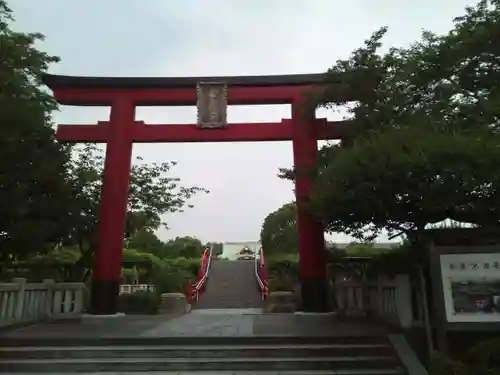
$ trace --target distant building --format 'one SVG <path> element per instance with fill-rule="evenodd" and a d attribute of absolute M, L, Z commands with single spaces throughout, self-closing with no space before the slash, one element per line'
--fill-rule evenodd
<path fill-rule="evenodd" d="M 259 251 L 261 245 L 259 241 L 249 241 L 245 242 L 229 242 L 223 243 L 223 251 L 220 257 L 231 260 L 246 259 L 254 259 L 256 255 Z M 374 244 L 374 248 L 383 249 L 390 249 L 401 244 L 398 242 L 379 242 Z M 350 242 L 345 242 L 343 243 L 328 243 L 327 247 L 335 246 L 338 249 L 344 249 L 354 244 Z"/>
<path fill-rule="evenodd" d="M 239 260 L 251 260 L 255 259 L 255 252 L 250 249 L 249 247 L 245 246 L 237 253 L 237 255 L 236 259 Z"/>
<path fill-rule="evenodd" d="M 236 260 L 244 256 L 252 256 L 248 259 L 254 259 L 256 254 L 259 250 L 261 246 L 259 241 L 248 241 L 246 242 L 227 242 L 223 244 L 223 250 L 221 258 L 225 258 L 231 260 Z"/>

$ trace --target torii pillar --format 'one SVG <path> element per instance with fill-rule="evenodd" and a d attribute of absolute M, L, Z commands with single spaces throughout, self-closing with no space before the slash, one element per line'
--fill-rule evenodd
<path fill-rule="evenodd" d="M 135 114 L 135 106 L 133 102 L 124 98 L 119 98 L 114 100 L 111 106 L 110 119 L 107 125 L 107 142 L 102 189 L 101 193 L 97 248 L 93 258 L 93 265 L 90 313 L 108 315 L 116 313 L 122 268 L 122 259 L 131 167 L 132 147 L 132 140 L 131 133 L 133 129 Z"/>
<path fill-rule="evenodd" d="M 327 275 L 324 233 L 323 225 L 313 217 L 308 210 L 307 203 L 312 187 L 312 179 L 317 166 L 318 147 L 317 143 L 318 137 L 317 121 L 314 116 L 305 117 L 302 110 L 301 100 L 295 100 L 292 104 L 292 139 L 295 175 L 295 190 L 297 210 L 298 243 L 302 309 L 309 312 L 326 312 L 330 310 Z"/>

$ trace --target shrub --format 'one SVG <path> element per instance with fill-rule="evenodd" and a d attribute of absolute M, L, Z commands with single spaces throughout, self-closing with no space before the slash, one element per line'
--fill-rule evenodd
<path fill-rule="evenodd" d="M 369 278 L 375 278 L 380 275 L 391 277 L 393 277 L 398 274 L 410 274 L 415 267 L 415 263 L 410 254 L 405 248 L 396 248 L 394 249 L 382 251 L 378 254 L 372 255 L 367 267 L 366 273 Z"/>
<path fill-rule="evenodd" d="M 119 300 L 119 311 L 129 314 L 155 314 L 158 312 L 158 308 L 160 301 L 158 293 L 152 292 L 138 292 L 131 294 L 124 294 L 120 295 Z"/>
<path fill-rule="evenodd" d="M 272 291 L 293 291 L 299 280 L 299 269 L 298 256 L 294 254 L 290 254 L 286 255 L 274 256 L 266 259 L 266 266 L 268 274 L 269 288 Z"/>
<path fill-rule="evenodd" d="M 429 371 L 430 375 L 468 375 L 467 368 L 463 363 L 459 361 L 455 361 L 437 352 L 432 355 Z"/>
<path fill-rule="evenodd" d="M 151 283 L 156 285 L 156 289 L 159 294 L 177 292 L 184 293 L 189 280 L 195 280 L 200 267 L 200 259 L 188 259 L 180 257 L 182 258 L 164 259 L 165 265 L 161 268 L 155 268 L 152 273 L 152 278 Z"/>
<path fill-rule="evenodd" d="M 381 275 L 392 277 L 397 274 L 404 273 L 410 273 L 413 264 L 406 248 L 399 246 L 392 249 L 379 249 L 372 247 L 365 249 L 365 247 L 351 247 L 349 251 L 334 249 L 327 249 L 327 261 L 329 265 L 344 265 L 348 257 L 355 255 L 364 255 L 368 257 L 366 271 L 368 277 L 374 277 Z M 266 257 L 266 266 L 268 273 L 270 291 L 281 290 L 292 291 L 294 287 L 299 281 L 299 259 L 298 254 L 282 254 Z"/>
<path fill-rule="evenodd" d="M 495 338 L 480 342 L 471 348 L 464 357 L 463 361 L 459 361 L 453 360 L 437 352 L 431 359 L 430 375 L 496 375 L 500 374 L 500 338 Z"/>
<path fill-rule="evenodd" d="M 473 346 L 467 353 L 465 360 L 470 369 L 470 373 L 477 375 L 493 375 L 500 374 L 500 338 L 496 337 L 479 343 Z"/>
<path fill-rule="evenodd" d="M 168 259 L 164 259 L 164 260 L 169 268 L 182 270 L 180 271 L 184 272 L 188 272 L 192 276 L 196 276 L 200 268 L 201 262 L 201 258 L 188 258 L 180 257 L 178 258 Z"/>

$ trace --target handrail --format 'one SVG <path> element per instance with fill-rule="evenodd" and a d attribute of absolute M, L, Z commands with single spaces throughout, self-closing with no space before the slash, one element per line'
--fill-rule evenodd
<path fill-rule="evenodd" d="M 259 258 L 255 257 L 255 273 L 256 279 L 258 283 L 261 294 L 262 301 L 263 300 L 267 299 L 269 293 L 267 275 L 265 267 L 264 258 L 264 252 L 262 246 L 259 251 Z"/>
<path fill-rule="evenodd" d="M 208 247 L 203 251 L 201 264 L 200 267 L 200 271 L 202 272 L 201 279 L 199 274 L 199 279 L 193 286 L 190 281 L 188 285 L 188 301 L 190 304 L 199 300 L 199 296 L 203 293 L 205 284 L 208 277 L 208 273 L 211 265 L 213 246 Z"/>
<path fill-rule="evenodd" d="M 212 254 L 212 247 L 205 249 L 205 251 L 208 250 L 207 257 L 208 258 L 205 270 L 204 269 L 204 273 L 202 277 L 195 286 L 194 290 L 195 289 L 198 292 L 204 285 L 207 279 L 209 270 L 210 269 Z"/>

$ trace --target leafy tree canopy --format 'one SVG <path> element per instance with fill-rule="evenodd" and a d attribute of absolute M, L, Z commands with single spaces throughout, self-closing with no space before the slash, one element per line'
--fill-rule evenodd
<path fill-rule="evenodd" d="M 170 176 L 169 173 L 176 163 L 172 162 L 145 164 L 138 158 L 138 162 L 132 166 L 127 211 L 127 224 L 125 238 L 131 246 L 154 254 L 160 257 L 165 256 L 165 250 L 163 245 L 153 232 L 161 226 L 166 224 L 163 220 L 163 215 L 174 212 L 181 211 L 187 206 L 191 207 L 188 203 L 189 199 L 198 192 L 209 192 L 201 187 L 185 187 L 181 185 L 179 178 Z M 73 207 L 74 219 L 71 233 L 65 244 L 78 246 L 82 254 L 82 258 L 75 266 L 78 273 L 90 266 L 91 255 L 95 249 L 98 231 L 98 218 L 100 197 L 104 167 L 104 152 L 94 145 L 86 145 L 76 150 L 71 166 L 71 179 L 75 192 L 75 203 Z M 135 247 L 140 245 L 146 248 Z"/>
<path fill-rule="evenodd" d="M 420 132 L 415 128 L 378 133 L 374 136 L 356 142 L 352 147 L 344 149 L 320 172 L 312 197 L 312 208 L 326 223 L 328 231 L 346 233 L 359 237 L 367 236 L 367 229 L 372 229 L 372 235 L 384 228 L 390 231 L 408 233 L 416 229 L 424 229 L 426 225 L 442 221 L 449 218 L 457 221 L 487 225 L 499 224 L 500 215 L 497 208 L 500 197 L 500 175 L 497 171 L 500 152 L 498 136 L 479 136 L 474 139 L 470 134 L 434 132 Z"/>
<path fill-rule="evenodd" d="M 422 39 L 406 48 L 390 48 L 386 54 L 379 51 L 388 28 L 384 27 L 376 32 L 346 60 L 339 60 L 327 73 L 327 86 L 312 98 L 310 103 L 313 109 L 319 106 L 331 108 L 339 104 L 348 104 L 351 120 L 349 128 L 351 135 L 357 137 L 390 128 L 412 125 L 424 129 L 470 129 L 498 127 L 500 91 L 496 83 L 500 77 L 498 58 L 500 54 L 500 0 L 482 0 L 474 7 L 467 7 L 464 16 L 454 18 L 454 27 L 446 35 L 437 35 L 428 31 L 423 32 Z M 356 97 L 357 103 L 348 102 Z M 338 85 L 339 78 L 344 84 Z"/>
<path fill-rule="evenodd" d="M 37 49 L 35 44 L 43 39 L 43 35 L 36 33 L 24 33 L 15 31 L 9 26 L 13 21 L 13 16 L 5 1 L 0 0 L 0 140 L 0 262 L 11 263 L 35 253 L 48 251 L 65 236 L 69 214 L 66 208 L 72 196 L 72 189 L 68 183 L 67 164 L 69 160 L 67 150 L 56 142 L 50 120 L 50 111 L 56 108 L 55 102 L 46 92 L 40 89 L 41 75 L 46 72 L 50 64 L 58 61 L 57 57 L 51 56 Z"/>
<path fill-rule="evenodd" d="M 37 49 L 36 43 L 43 40 L 43 35 L 36 33 L 25 33 L 14 31 L 10 26 L 14 19 L 11 11 L 4 0 L 0 0 L 0 127 L 0 263 L 15 267 L 24 264 L 37 264 L 58 265 L 73 269 L 63 277 L 80 279 L 84 271 L 88 269 L 96 243 L 99 205 L 104 161 L 103 152 L 93 145 L 75 148 L 71 158 L 71 148 L 56 142 L 50 115 L 52 110 L 57 109 L 57 104 L 47 91 L 42 89 L 42 75 L 47 72 L 49 65 L 60 60 Z M 148 257 L 163 253 L 165 245 L 155 237 L 153 231 L 164 225 L 164 215 L 190 207 L 188 201 L 195 193 L 208 192 L 204 188 L 183 186 L 178 178 L 170 176 L 171 169 L 175 166 L 174 162 L 152 164 L 146 165 L 139 160 L 132 168 L 125 238 L 146 245 Z M 199 241 L 190 238 L 191 247 L 187 246 L 178 252 L 182 256 L 189 256 L 199 251 Z"/>
<path fill-rule="evenodd" d="M 340 231 L 360 237 L 369 237 L 384 228 L 394 232 L 413 233 L 413 229 L 422 229 L 428 224 L 449 218 L 485 226 L 498 225 L 500 217 L 498 211 L 499 172 L 498 163 L 500 92 L 497 82 L 500 77 L 500 0 L 486 1 L 482 0 L 474 7 L 467 7 L 464 15 L 455 19 L 453 29 L 444 36 L 424 31 L 421 40 L 405 48 L 392 48 L 386 53 L 379 52 L 386 29 L 380 29 L 347 59 L 339 61 L 328 71 L 325 89 L 318 92 L 311 100 L 312 109 L 321 106 L 332 108 L 355 97 L 359 101 L 349 104 L 351 117 L 347 137 L 340 145 L 328 145 L 321 150 L 318 172 L 310 208 L 324 221 L 328 231 Z M 285 170 L 281 175 L 286 178 L 293 178 L 293 171 Z M 339 78 L 344 84 L 338 85 Z"/>
<path fill-rule="evenodd" d="M 174 258 L 174 257 L 195 258 L 199 258 L 205 248 L 204 244 L 198 239 L 190 236 L 184 237 L 177 237 L 174 239 L 170 240 L 165 243 L 165 257 Z"/>
<path fill-rule="evenodd" d="M 297 211 L 295 201 L 284 205 L 277 210 L 269 214 L 264 220 L 260 235 L 261 244 L 267 255 L 290 253 L 296 253 L 298 249 L 297 222 Z"/>
<path fill-rule="evenodd" d="M 152 229 L 148 228 L 143 228 L 139 230 L 128 240 L 127 247 L 138 250 L 145 253 L 150 253 L 160 258 L 176 258 L 180 257 L 187 258 L 194 258 L 198 259 L 205 248 L 205 246 L 199 239 L 191 237 L 178 237 L 165 242 L 159 239 Z M 218 244 L 222 253 L 222 244 L 213 243 L 215 255 L 218 255 L 217 250 Z M 205 245 L 210 247 L 210 244 Z"/>
<path fill-rule="evenodd" d="M 165 243 L 159 239 L 156 235 L 151 229 L 147 228 L 142 228 L 132 235 L 127 242 L 127 247 L 133 249 L 137 249 L 143 252 L 150 253 L 155 255 L 159 257 L 164 257 L 165 253 Z"/>

